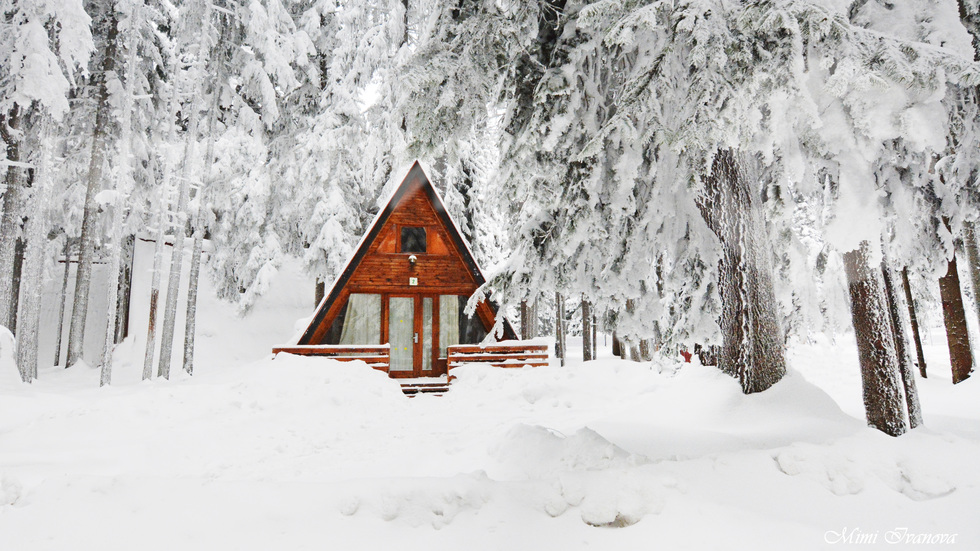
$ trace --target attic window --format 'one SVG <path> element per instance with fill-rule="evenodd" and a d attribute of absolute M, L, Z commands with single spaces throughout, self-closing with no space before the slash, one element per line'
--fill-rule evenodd
<path fill-rule="evenodd" d="M 419 227 L 401 227 L 401 253 L 426 253 L 426 233 L 425 228 Z"/>

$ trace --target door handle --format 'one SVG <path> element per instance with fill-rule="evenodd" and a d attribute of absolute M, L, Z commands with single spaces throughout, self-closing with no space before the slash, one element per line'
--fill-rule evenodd
<path fill-rule="evenodd" d="M 414 334 L 413 342 L 417 344 L 418 342 L 418 334 L 416 331 Z"/>

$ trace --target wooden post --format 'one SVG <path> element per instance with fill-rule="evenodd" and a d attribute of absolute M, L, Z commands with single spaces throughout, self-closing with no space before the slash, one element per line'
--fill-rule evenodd
<path fill-rule="evenodd" d="M 896 436 L 903 434 L 906 430 L 897 363 L 887 307 L 884 302 L 880 272 L 870 266 L 869 242 L 863 241 L 860 247 L 843 255 L 845 272 L 851 301 L 852 321 L 858 349 L 861 370 L 864 401 L 868 424 L 889 435 Z"/>
<path fill-rule="evenodd" d="M 920 373 L 923 378 L 927 378 L 926 362 L 925 361 L 921 342 L 918 323 L 908 275 L 908 268 L 904 267 L 901 273 L 911 325 L 913 337 L 913 341 L 917 352 L 917 361 Z"/>

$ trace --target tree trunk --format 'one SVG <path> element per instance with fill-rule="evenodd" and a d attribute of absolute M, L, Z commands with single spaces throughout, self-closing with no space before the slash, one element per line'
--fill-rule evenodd
<path fill-rule="evenodd" d="M 109 277 L 115 275 L 119 278 L 124 278 L 122 261 L 126 246 L 123 235 L 123 225 L 125 221 L 124 205 L 132 192 L 133 184 L 131 165 L 132 114 L 135 89 L 137 59 L 137 36 L 142 25 L 141 11 L 142 3 L 136 2 L 130 17 L 125 43 L 126 50 L 129 54 L 126 64 L 126 71 L 121 109 L 119 165 L 115 180 L 115 202 L 113 206 L 112 247 L 109 266 Z M 109 317 L 107 324 L 100 365 L 101 369 L 100 386 L 111 384 L 112 353 L 118 338 L 120 286 L 112 284 L 110 279 L 107 300 Z"/>
<path fill-rule="evenodd" d="M 622 343 L 618 337 L 617 332 L 613 329 L 612 338 L 612 354 L 617 357 L 623 358 L 623 347 Z"/>
<path fill-rule="evenodd" d="M 532 338 L 531 322 L 532 316 L 532 309 L 527 300 L 522 300 L 520 306 L 521 340 L 527 340 Z"/>
<path fill-rule="evenodd" d="M 37 168 L 34 172 L 32 186 L 33 196 L 30 201 L 25 232 L 27 239 L 25 250 L 25 283 L 19 291 L 19 305 L 20 319 L 17 325 L 17 354 L 23 380 L 27 382 L 37 379 L 38 363 L 38 336 L 40 329 L 40 315 L 44 276 L 44 261 L 47 235 L 44 211 L 50 201 L 50 148 L 46 122 L 39 120 L 38 142 L 42 145 L 38 154 Z"/>
<path fill-rule="evenodd" d="M 721 327 L 723 340 L 719 361 L 719 368 L 737 378 L 746 394 L 765 390 L 780 380 L 786 373 L 784 342 L 777 317 L 777 307 L 773 286 L 769 244 L 759 198 L 752 188 L 757 161 L 723 149 L 716 154 L 711 173 L 706 179 L 706 195 L 701 203 L 702 215 L 721 242 L 723 253 L 719 266 L 719 287 L 722 305 Z"/>
<path fill-rule="evenodd" d="M 119 298 L 116 311 L 115 337 L 114 341 L 117 345 L 129 336 L 129 330 L 131 299 L 136 237 L 135 235 L 129 235 L 122 241 L 122 260 L 118 283 L 118 294 Z"/>
<path fill-rule="evenodd" d="M 325 295 L 325 282 L 317 278 L 315 286 L 315 303 L 314 308 L 317 308 L 322 301 Z"/>
<path fill-rule="evenodd" d="M 23 272 L 26 248 L 27 244 L 24 238 L 17 238 L 15 246 L 14 267 L 12 281 L 12 297 L 15 302 L 15 306 L 11 312 L 11 316 L 8 328 L 12 332 L 16 333 L 16 328 L 18 324 L 18 307 L 23 279 Z M 30 209 L 22 208 L 22 212 Z"/>
<path fill-rule="evenodd" d="M 187 211 L 189 199 L 189 181 L 191 177 L 192 165 L 195 154 L 200 112 L 196 105 L 191 105 L 189 109 L 190 113 L 186 136 L 186 143 L 179 187 L 179 195 L 176 213 L 177 217 L 165 309 L 158 376 L 169 378 L 176 319 L 177 303 L 182 266 L 187 220 Z M 207 40 L 201 40 L 196 61 L 198 78 L 204 78 L 204 65 L 207 55 Z M 210 24 L 213 5 L 206 3 L 206 8 L 202 18 L 202 28 Z"/>
<path fill-rule="evenodd" d="M 160 184 L 160 191 L 157 208 L 157 224 L 154 251 L 150 297 L 148 327 L 142 379 L 146 380 L 152 378 L 152 368 L 156 344 L 158 306 L 166 241 L 166 231 L 169 225 L 171 190 L 171 182 L 174 170 L 172 155 L 165 153 L 163 172 L 163 178 Z M 173 146 L 176 142 L 177 113 L 179 106 L 179 87 L 176 79 L 171 85 L 171 95 L 169 107 L 168 127 L 168 145 Z M 151 179 L 154 173 L 152 163 L 149 172 Z M 176 64 L 176 59 L 171 60 Z M 151 162 L 155 157 L 151 157 Z"/>
<path fill-rule="evenodd" d="M 896 436 L 903 434 L 906 430 L 899 378 L 898 364 L 895 350 L 891 324 L 884 296 L 880 272 L 870 265 L 869 244 L 862 241 L 861 248 L 843 254 L 844 265 L 851 301 L 852 321 L 856 339 L 862 376 L 863 394 L 868 424 L 889 435 Z"/>
<path fill-rule="evenodd" d="M 893 283 L 892 271 L 887 267 L 887 263 L 882 261 L 882 271 L 885 294 L 889 311 L 897 359 L 904 390 L 910 428 L 914 429 L 922 424 L 922 413 L 912 368 L 913 364 L 905 331 L 905 321 L 902 309 L 899 304 L 900 298 Z"/>
<path fill-rule="evenodd" d="M 21 164 L 22 115 L 20 106 L 15 104 L 8 112 L 0 116 L 0 136 L 6 144 L 6 159 L 14 164 L 7 165 L 5 172 L 2 219 L 0 217 L 0 325 L 9 329 L 13 332 L 18 300 L 14 292 L 14 276 L 17 241 L 21 234 L 20 229 L 23 207 L 22 203 L 23 183 L 26 170 Z"/>
<path fill-rule="evenodd" d="M 582 313 L 583 355 L 583 361 L 591 361 L 595 359 L 594 354 L 594 335 L 592 307 L 590 303 L 583 294 L 581 306 Z"/>
<path fill-rule="evenodd" d="M 556 354 L 559 358 L 561 367 L 566 365 L 566 350 L 565 329 L 564 316 L 565 318 L 564 300 L 561 294 L 556 292 L 555 299 L 556 344 Z"/>
<path fill-rule="evenodd" d="M 948 267 L 946 275 L 939 279 L 940 292 L 950 357 L 953 383 L 958 383 L 968 378 L 972 370 L 972 357 L 965 313 L 955 254 L 948 262 Z"/>
<path fill-rule="evenodd" d="M 980 249 L 978 249 L 978 243 L 975 224 L 966 224 L 964 240 L 964 248 L 967 254 L 967 259 L 970 277 L 973 291 L 974 305 L 978 318 L 980 322 Z"/>
<path fill-rule="evenodd" d="M 107 158 L 107 152 L 113 106 L 110 103 L 107 77 L 116 70 L 115 61 L 118 26 L 114 10 L 108 10 L 110 15 L 105 15 L 107 27 L 106 35 L 106 49 L 100 70 L 92 75 L 97 88 L 96 100 L 97 104 L 95 125 L 93 131 L 90 162 L 86 182 L 86 191 L 83 210 L 83 216 L 79 247 L 77 272 L 69 334 L 67 367 L 71 367 L 81 360 L 84 348 L 85 330 L 93 266 L 98 209 L 95 198 L 100 191 Z"/>
<path fill-rule="evenodd" d="M 60 299 L 58 321 L 56 339 L 54 365 L 56 366 L 60 365 L 60 361 L 62 348 L 62 337 L 64 326 L 65 307 L 67 300 L 67 291 L 70 273 L 71 238 L 65 233 L 64 258 L 64 268 Z"/>
<path fill-rule="evenodd" d="M 913 341 L 915 345 L 920 374 L 923 378 L 927 378 L 926 362 L 925 362 L 916 313 L 912 294 L 908 274 L 908 268 L 904 267 L 901 273 L 903 282 L 903 286 L 906 298 L 913 336 Z"/>
<path fill-rule="evenodd" d="M 597 317 L 593 312 L 592 316 L 591 331 L 592 338 L 591 340 L 592 346 L 592 358 L 597 360 Z"/>

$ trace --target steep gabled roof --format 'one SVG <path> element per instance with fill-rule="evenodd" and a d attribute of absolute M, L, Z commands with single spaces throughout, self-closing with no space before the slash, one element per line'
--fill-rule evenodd
<path fill-rule="evenodd" d="M 421 190 L 429 200 L 434 210 L 459 253 L 462 260 L 478 287 L 486 282 L 468 245 L 463 238 L 456 223 L 450 216 L 438 193 L 425 174 L 419 162 L 415 161 L 404 179 L 391 195 L 384 207 L 375 218 L 350 259 L 318 307 L 310 324 L 299 340 L 298 344 L 311 344 L 314 334 L 323 323 L 333 304 L 337 300 L 382 230 L 403 197 L 410 192 Z M 512 338 L 513 330 L 505 323 L 505 333 L 509 333 L 508 338 Z"/>

